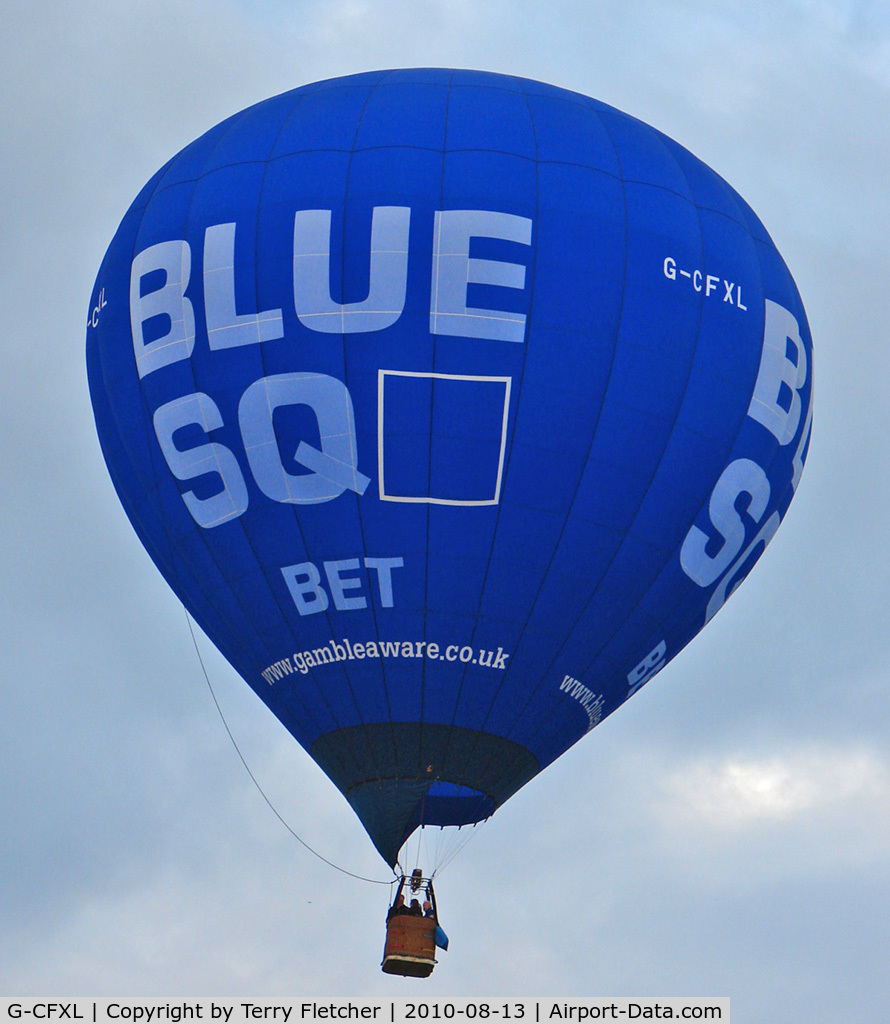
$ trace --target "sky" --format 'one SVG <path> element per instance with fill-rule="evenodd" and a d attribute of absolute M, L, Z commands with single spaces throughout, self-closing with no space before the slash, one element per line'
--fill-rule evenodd
<path fill-rule="evenodd" d="M 69 6 L 43 0 L 6 0 L 0 34 L 3 370 L 0 376 L 0 633 L 3 653 L 0 730 L 0 994 L 11 996 L 254 997 L 730 995 L 737 1022 L 790 1024 L 882 1019 L 890 1002 L 890 721 L 887 686 L 890 382 L 887 225 L 890 221 L 890 12 L 877 2 L 702 0 L 380 0 L 88 0 Z M 414 66 L 467 67 L 531 77 L 594 96 L 663 130 L 721 173 L 757 211 L 792 271 L 806 306 L 814 343 L 815 415 L 808 467 L 782 528 L 751 576 L 706 630 L 645 689 L 504 806 L 437 879 L 440 912 L 452 945 L 427 983 L 388 977 L 378 971 L 389 888 L 344 876 L 305 850 L 273 814 L 244 769 L 217 713 L 182 609 L 143 551 L 115 497 L 94 432 L 84 361 L 85 320 L 93 281 L 114 229 L 142 185 L 169 157 L 222 118 L 271 95 L 323 78 L 366 70 Z M 386 881 L 388 872 L 342 797 L 201 634 L 198 645 L 218 700 L 250 768 L 281 817 L 314 849 L 355 874 Z"/>

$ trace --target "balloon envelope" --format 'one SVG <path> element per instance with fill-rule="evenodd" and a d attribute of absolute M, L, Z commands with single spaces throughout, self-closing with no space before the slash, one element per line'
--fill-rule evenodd
<path fill-rule="evenodd" d="M 485 73 L 428 69 L 365 74 L 308 85 L 251 107 L 210 130 L 158 170 L 127 212 L 101 266 L 89 311 L 87 350 L 90 389 L 102 448 L 120 500 L 159 570 L 222 653 L 343 792 L 390 865 L 414 827 L 480 821 L 650 680 L 717 612 L 774 535 L 800 480 L 811 423 L 812 351 L 805 313 L 793 280 L 766 231 L 746 203 L 718 175 L 665 135 L 593 99 L 532 81 Z"/>

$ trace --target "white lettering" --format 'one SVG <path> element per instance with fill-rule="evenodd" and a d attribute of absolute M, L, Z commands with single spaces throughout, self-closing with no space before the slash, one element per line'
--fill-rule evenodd
<path fill-rule="evenodd" d="M 800 391 L 807 379 L 807 359 L 796 318 L 785 307 L 766 299 L 764 334 L 761 361 L 753 394 L 747 414 L 768 429 L 783 446 L 792 441 L 799 425 L 802 408 Z M 793 351 L 794 361 L 789 357 L 789 342 Z"/>
<path fill-rule="evenodd" d="M 560 685 L 560 690 L 567 693 L 571 697 L 579 702 L 588 716 L 589 723 L 587 731 L 591 730 L 601 719 L 605 696 L 596 694 L 578 680 L 569 675 L 565 675 Z"/>
<path fill-rule="evenodd" d="M 701 587 L 708 587 L 717 580 L 744 546 L 746 530 L 742 515 L 736 510 L 736 501 L 743 494 L 750 495 L 750 501 L 744 514 L 756 522 L 760 521 L 769 500 L 770 486 L 766 473 L 760 466 L 748 459 L 737 459 L 725 468 L 712 492 L 709 505 L 710 520 L 722 541 L 714 554 L 710 553 L 715 541 L 694 524 L 684 540 L 680 554 L 680 563 L 685 573 Z"/>
<path fill-rule="evenodd" d="M 524 339 L 526 316 L 522 314 L 467 306 L 467 284 L 485 284 L 521 290 L 525 287 L 526 267 L 520 264 L 475 258 L 469 256 L 471 238 L 477 237 L 497 238 L 526 245 L 531 244 L 532 222 L 528 217 L 482 210 L 450 210 L 435 212 L 430 311 L 430 332 L 439 335 L 481 338 L 522 343 Z"/>
<path fill-rule="evenodd" d="M 309 561 L 281 567 L 281 572 L 300 615 L 314 614 L 328 609 L 330 602 L 328 592 L 336 610 L 341 611 L 361 610 L 367 607 L 367 597 L 361 593 L 364 583 L 363 575 L 349 575 L 362 568 L 375 571 L 381 607 L 390 608 L 394 606 L 392 571 L 404 565 L 403 557 L 386 557 L 366 556 L 324 561 L 322 565 L 327 582 L 328 591 L 322 584 L 322 573 L 314 563 Z"/>
<path fill-rule="evenodd" d="M 226 446 L 215 442 L 181 450 L 174 444 L 174 434 L 185 427 L 198 426 L 206 434 L 224 424 L 217 406 L 209 396 L 199 392 L 176 399 L 158 408 L 153 415 L 154 430 L 170 472 L 180 481 L 191 480 L 209 474 L 218 474 L 223 489 L 210 497 L 198 498 L 192 490 L 182 494 L 183 500 L 196 523 L 203 528 L 215 527 L 241 515 L 248 507 L 248 491 L 236 457 Z"/>
<path fill-rule="evenodd" d="M 366 568 L 375 570 L 377 574 L 378 587 L 381 607 L 393 607 L 392 569 L 404 566 L 404 561 L 402 557 L 389 558 L 365 557 L 364 562 Z"/>
<path fill-rule="evenodd" d="M 709 504 L 709 517 L 718 536 L 712 536 L 693 524 L 681 547 L 680 562 L 685 573 L 702 588 L 721 580 L 711 597 L 706 612 L 706 622 L 714 615 L 744 578 L 782 522 L 780 512 L 774 511 L 746 546 L 747 526 L 745 517 L 760 524 L 769 502 L 771 487 L 765 470 L 749 459 L 736 459 L 726 468 L 712 491 Z M 770 300 L 765 300 L 764 335 L 759 369 L 747 415 L 768 429 L 783 447 L 796 437 L 804 411 L 801 391 L 807 379 L 807 357 L 797 320 L 790 311 Z M 812 425 L 812 398 L 809 394 L 804 423 L 791 464 L 791 490 L 797 491 Z M 746 508 L 739 504 L 739 499 L 747 493 L 749 499 Z M 725 302 L 729 300 L 733 285 L 726 284 Z M 740 285 L 736 290 L 737 303 L 742 309 Z"/>
<path fill-rule="evenodd" d="M 105 289 L 103 285 L 99 292 L 96 304 L 93 308 L 90 316 L 87 322 L 87 327 L 97 327 L 100 319 L 101 312 L 108 304 L 105 298 Z"/>
<path fill-rule="evenodd" d="M 676 260 L 669 256 L 663 259 L 663 273 L 666 278 L 673 281 L 683 278 L 690 281 L 694 290 L 700 293 L 704 290 L 706 298 L 718 292 L 718 284 L 722 281 L 724 289 L 723 302 L 734 306 L 743 311 L 747 311 L 747 306 L 743 304 L 741 297 L 741 285 L 727 279 L 711 274 L 705 275 L 701 269 L 696 269 L 692 271 L 677 266 Z"/>
<path fill-rule="evenodd" d="M 191 356 L 195 340 L 195 319 L 192 304 L 184 294 L 189 281 L 191 262 L 190 248 L 186 241 L 176 240 L 158 243 L 145 249 L 134 258 L 131 266 L 130 289 L 130 309 L 131 331 L 137 370 L 140 378 L 160 368 Z M 148 343 L 145 339 L 145 325 L 151 321 L 157 322 L 158 317 L 167 329 Z M 148 276 L 163 280 L 160 285 L 143 294 L 143 281 Z"/>
<path fill-rule="evenodd" d="M 666 643 L 663 639 L 627 676 L 629 690 L 627 696 L 631 696 L 645 683 L 661 670 L 666 665 Z"/>
<path fill-rule="evenodd" d="M 344 591 L 360 589 L 362 585 L 362 579 L 358 577 L 342 577 L 340 573 L 357 570 L 360 566 L 359 558 L 323 562 L 330 589 L 336 609 L 346 611 L 364 608 L 368 605 L 364 596 L 346 597 Z"/>
<path fill-rule="evenodd" d="M 807 416 L 794 457 L 792 461 L 793 471 L 791 486 L 795 493 L 802 475 L 804 464 L 804 455 L 810 440 L 813 414 L 812 389 L 811 390 L 808 403 Z"/>
<path fill-rule="evenodd" d="M 225 349 L 283 337 L 284 333 L 281 308 L 238 315 L 236 311 L 234 266 L 235 240 L 235 222 L 209 226 L 205 231 L 203 261 L 204 302 L 209 346 L 212 350 Z"/>
<path fill-rule="evenodd" d="M 396 323 L 405 308 L 411 209 L 403 206 L 379 206 L 372 210 L 370 249 L 369 291 L 364 301 L 336 302 L 331 293 L 331 209 L 298 210 L 294 216 L 293 251 L 293 304 L 299 321 L 315 332 L 339 334 L 380 331 Z M 526 266 L 516 263 L 469 256 L 472 238 L 496 239 L 530 246 L 533 220 L 518 215 L 486 210 L 450 210 L 435 212 L 430 313 L 430 333 L 520 342 L 524 341 L 526 314 L 467 306 L 467 285 L 481 284 L 523 291 L 526 285 Z M 190 281 L 191 249 L 185 240 L 169 240 L 147 247 L 132 259 L 130 285 L 130 319 L 135 358 L 139 377 L 191 356 L 195 341 L 195 314 L 191 300 L 184 295 Z M 216 351 L 284 337 L 282 308 L 237 313 L 235 293 L 236 222 L 208 225 L 204 231 L 203 262 L 204 305 L 209 349 Z M 95 327 L 105 301 L 104 290 L 88 322 Z M 666 274 L 673 263 L 670 258 L 664 262 Z"/>
<path fill-rule="evenodd" d="M 283 567 L 281 571 L 298 611 L 301 616 L 325 611 L 329 604 L 327 593 L 320 584 L 321 577 L 317 567 L 311 562 L 305 562 Z"/>
<path fill-rule="evenodd" d="M 352 399 L 345 385 L 334 377 L 313 373 L 293 373 L 261 378 L 246 389 L 239 404 L 239 421 L 246 453 L 257 485 L 271 499 L 284 503 L 315 504 L 332 500 L 348 489 L 363 494 L 371 480 L 358 471 Z M 317 419 L 321 449 L 317 449 L 301 440 L 294 459 L 313 472 L 306 474 L 290 474 L 283 465 L 275 432 L 273 414 L 278 407 L 303 404 L 312 409 Z"/>
<path fill-rule="evenodd" d="M 764 548 L 772 539 L 781 524 L 781 518 L 777 510 L 769 518 L 751 542 L 727 571 L 720 582 L 711 595 L 706 611 L 705 622 L 710 621 L 737 588 L 745 579 L 747 572 L 741 573 L 739 571 L 751 557 L 756 548 L 760 545 Z M 751 560 L 748 569 L 752 568 L 755 560 Z"/>
<path fill-rule="evenodd" d="M 372 214 L 369 294 L 363 301 L 345 304 L 333 301 L 330 288 L 331 210 L 302 210 L 295 213 L 293 247 L 293 284 L 295 309 L 300 322 L 313 331 L 338 334 L 380 331 L 394 324 L 401 315 L 406 299 L 410 207 L 375 207 Z"/>

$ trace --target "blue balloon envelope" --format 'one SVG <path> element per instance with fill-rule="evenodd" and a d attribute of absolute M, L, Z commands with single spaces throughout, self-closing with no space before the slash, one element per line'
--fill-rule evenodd
<path fill-rule="evenodd" d="M 532 81 L 478 72 L 425 69 L 371 73 L 308 85 L 251 107 L 207 132 L 157 171 L 122 220 L 96 280 L 86 338 L 89 382 L 102 451 L 124 508 L 153 560 L 186 607 L 239 673 L 343 792 L 388 864 L 415 827 L 480 821 L 637 691 L 698 633 L 749 571 L 781 523 L 800 479 L 811 431 L 812 348 L 804 308 L 788 269 L 753 211 L 717 174 L 665 135 L 593 99 Z"/>

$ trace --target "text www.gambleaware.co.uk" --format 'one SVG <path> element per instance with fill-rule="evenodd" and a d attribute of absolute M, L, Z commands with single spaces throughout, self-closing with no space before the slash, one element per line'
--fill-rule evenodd
<path fill-rule="evenodd" d="M 332 640 L 326 645 L 314 649 L 297 652 L 270 665 L 260 673 L 269 685 L 295 672 L 306 675 L 313 668 L 332 663 L 371 658 L 417 658 L 461 663 L 502 670 L 506 669 L 508 655 L 501 646 L 496 651 L 464 645 L 453 644 L 443 645 L 429 641 L 394 641 L 372 640 L 356 643 L 345 638 L 340 642 Z"/>

